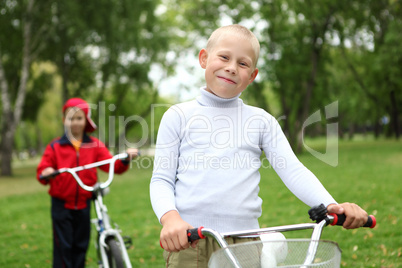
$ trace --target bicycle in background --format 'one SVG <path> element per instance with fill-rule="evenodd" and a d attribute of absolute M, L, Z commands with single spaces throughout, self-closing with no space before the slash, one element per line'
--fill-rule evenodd
<path fill-rule="evenodd" d="M 109 186 L 112 182 L 114 178 L 114 165 L 117 159 L 127 159 L 128 155 L 125 153 L 118 154 L 109 159 L 82 166 L 71 168 L 62 168 L 47 176 L 40 176 L 40 179 L 50 179 L 50 178 L 66 172 L 71 174 L 77 182 L 80 187 L 87 191 L 93 192 L 93 198 L 96 216 L 96 218 L 90 221 L 95 225 L 97 233 L 97 237 L 95 242 L 95 246 L 97 250 L 98 262 L 99 268 L 131 268 L 132 266 L 128 255 L 127 250 L 132 244 L 130 237 L 122 237 L 121 232 L 117 224 L 113 226 L 106 206 L 103 201 L 103 197 L 108 193 Z M 109 171 L 107 180 L 104 182 L 99 182 L 92 186 L 86 185 L 84 184 L 78 175 L 77 172 L 87 169 L 95 168 L 109 163 Z"/>

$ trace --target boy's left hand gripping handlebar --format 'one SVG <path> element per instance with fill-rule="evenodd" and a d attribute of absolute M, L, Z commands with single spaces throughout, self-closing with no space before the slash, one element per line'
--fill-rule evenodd
<path fill-rule="evenodd" d="M 205 237 L 202 233 L 202 229 L 205 227 L 197 227 L 199 228 L 195 228 L 187 230 L 188 243 L 189 242 L 193 242 L 200 239 L 204 239 Z M 162 249 L 163 247 L 161 241 L 160 240 L 160 245 Z"/>
<path fill-rule="evenodd" d="M 320 204 L 319 206 L 315 206 L 311 208 L 308 212 L 310 216 L 310 219 L 317 222 L 317 223 L 325 219 L 326 219 L 327 213 L 328 213 L 327 209 L 324 204 Z M 346 216 L 343 214 L 338 214 L 330 213 L 329 215 L 333 216 L 333 221 L 330 223 L 328 220 L 327 224 L 342 226 L 346 219 Z M 366 222 L 362 227 L 366 227 L 373 228 L 376 226 L 376 219 L 373 215 L 369 215 Z"/>
<path fill-rule="evenodd" d="M 332 213 L 328 215 L 330 215 L 334 217 L 334 219 L 331 225 L 335 225 L 342 226 L 346 219 L 346 216 L 343 214 L 336 214 Z M 369 215 L 367 219 L 367 221 L 362 227 L 374 228 L 376 225 L 376 219 L 373 215 Z"/>

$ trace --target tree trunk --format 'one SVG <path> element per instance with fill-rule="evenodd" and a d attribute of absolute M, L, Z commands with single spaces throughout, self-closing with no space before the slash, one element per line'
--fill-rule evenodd
<path fill-rule="evenodd" d="M 355 130 L 355 124 L 353 123 L 349 123 L 348 137 L 350 141 L 351 140 L 354 138 Z"/>
<path fill-rule="evenodd" d="M 314 87 L 315 87 L 317 72 L 318 72 L 319 50 L 313 48 L 312 54 L 311 57 L 311 61 L 312 65 L 311 74 L 306 87 L 306 91 L 302 112 L 298 117 L 297 122 L 298 120 L 297 129 L 296 127 L 297 133 L 296 144 L 295 149 L 296 147 L 296 153 L 301 153 L 303 149 L 303 138 L 302 140 L 304 129 L 302 129 L 303 122 L 307 119 L 309 111 L 310 111 L 310 104 Z"/>
<path fill-rule="evenodd" d="M 1 136 L 1 143 L 0 147 L 1 151 L 1 176 L 12 176 L 12 169 L 11 165 L 12 161 L 12 156 L 14 144 L 14 135 L 17 127 L 21 119 L 26 93 L 31 61 L 31 51 L 30 49 L 32 33 L 32 27 L 31 16 L 34 4 L 34 0 L 29 0 L 27 7 L 27 15 L 26 13 L 23 29 L 23 45 L 20 82 L 19 82 L 17 98 L 14 105 L 14 111 L 12 107 L 9 88 L 1 59 L 1 51 L 0 54 L 0 81 L 3 110 L 2 112 L 3 116 L 3 122 Z"/>
<path fill-rule="evenodd" d="M 13 114 L 10 112 L 4 113 L 4 110 L 3 113 L 3 124 L 1 134 L 1 141 L 0 145 L 1 155 L 1 175 L 4 176 L 11 176 L 12 174 L 12 170 L 11 166 L 12 160 L 12 155 L 14 142 L 14 132 L 10 123 L 12 124 L 12 120 Z"/>
<path fill-rule="evenodd" d="M 42 154 L 42 153 L 44 150 L 44 146 L 42 140 L 42 133 L 41 128 L 37 125 L 39 124 L 35 124 L 36 132 L 37 133 L 35 149 L 34 156 L 39 155 L 37 154 Z"/>
<path fill-rule="evenodd" d="M 399 139 L 400 135 L 399 120 L 399 114 L 397 102 L 395 94 L 395 90 L 392 90 L 390 93 L 391 111 L 390 113 L 391 121 L 392 128 L 395 135 L 396 139 Z"/>
<path fill-rule="evenodd" d="M 61 65 L 62 81 L 62 105 L 69 99 L 68 84 L 68 64 L 65 63 L 63 57 Z"/>
<path fill-rule="evenodd" d="M 296 142 L 296 153 L 302 152 L 303 148 L 303 135 L 304 129 L 302 129 L 303 123 L 307 118 L 310 111 L 310 105 L 314 89 L 316 85 L 317 76 L 318 72 L 318 65 L 320 61 L 321 52 L 323 47 L 323 42 L 321 45 L 319 42 L 320 39 L 325 40 L 324 36 L 328 28 L 331 19 L 336 9 L 330 9 L 326 17 L 325 21 L 322 25 L 312 24 L 312 29 L 314 34 L 313 39 L 311 51 L 311 69 L 310 76 L 307 81 L 305 99 L 302 107 L 302 111 L 299 115 L 296 121 L 299 121 L 299 128 L 296 129 L 297 133 Z"/>

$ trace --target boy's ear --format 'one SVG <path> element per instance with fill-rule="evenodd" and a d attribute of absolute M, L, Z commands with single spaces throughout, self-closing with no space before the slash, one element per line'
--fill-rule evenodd
<path fill-rule="evenodd" d="M 249 81 L 249 84 L 253 82 L 255 79 L 259 71 L 258 68 L 255 68 L 255 69 L 251 74 Z"/>
<path fill-rule="evenodd" d="M 199 61 L 200 65 L 204 70 L 206 67 L 207 60 L 208 56 L 208 53 L 206 49 L 201 49 L 199 53 Z"/>

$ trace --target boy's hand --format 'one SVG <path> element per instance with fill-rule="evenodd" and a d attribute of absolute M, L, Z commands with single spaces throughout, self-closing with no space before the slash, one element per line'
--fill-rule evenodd
<path fill-rule="evenodd" d="M 177 211 L 170 211 L 165 214 L 161 217 L 161 222 L 163 226 L 160 236 L 160 241 L 163 248 L 167 251 L 172 252 L 177 252 L 189 248 L 190 244 L 188 241 L 187 232 L 188 229 L 192 229 L 193 227 L 182 219 Z M 191 247 L 195 248 L 198 241 L 197 241 L 191 243 Z"/>
<path fill-rule="evenodd" d="M 361 227 L 367 222 L 368 216 L 367 212 L 361 208 L 356 204 L 352 203 L 343 203 L 341 204 L 331 204 L 327 206 L 328 213 L 343 214 L 345 214 L 346 218 L 345 223 L 344 221 L 343 227 L 346 229 L 352 229 Z"/>
<path fill-rule="evenodd" d="M 127 155 L 128 153 L 128 159 L 126 160 L 130 161 L 135 158 L 139 155 L 139 150 L 134 148 L 128 148 L 126 151 Z"/>
<path fill-rule="evenodd" d="M 55 172 L 56 171 L 55 169 L 51 167 L 46 167 L 48 168 L 43 169 L 41 175 L 43 176 L 47 176 Z"/>

